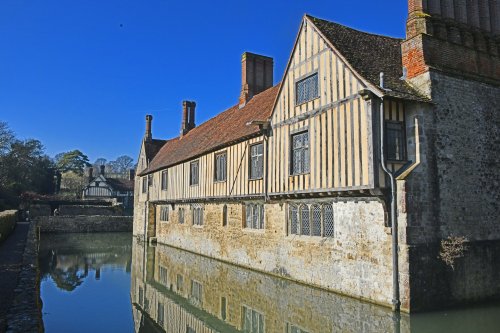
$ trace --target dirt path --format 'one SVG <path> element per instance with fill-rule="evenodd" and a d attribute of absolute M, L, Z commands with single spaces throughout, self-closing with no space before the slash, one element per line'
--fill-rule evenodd
<path fill-rule="evenodd" d="M 0 246 L 0 333 L 5 331 L 7 313 L 12 303 L 14 295 L 15 289 L 17 285 L 19 273 L 22 267 L 24 250 L 29 226 L 29 222 L 18 222 L 15 228 L 11 234 Z"/>

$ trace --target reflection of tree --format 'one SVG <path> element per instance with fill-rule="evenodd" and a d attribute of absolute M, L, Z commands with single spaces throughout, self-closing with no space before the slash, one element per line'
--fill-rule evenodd
<path fill-rule="evenodd" d="M 50 275 L 58 288 L 67 291 L 72 291 L 82 284 L 85 277 L 85 273 L 79 272 L 78 266 L 74 266 L 76 267 L 71 267 L 64 271 L 57 268 L 50 273 Z"/>

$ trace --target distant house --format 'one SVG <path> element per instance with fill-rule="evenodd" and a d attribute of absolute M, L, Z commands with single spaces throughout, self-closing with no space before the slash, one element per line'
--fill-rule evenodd
<path fill-rule="evenodd" d="M 135 173 L 133 169 L 130 170 L 127 178 L 113 178 L 105 176 L 105 167 L 103 164 L 100 168 L 100 174 L 96 177 L 93 176 L 93 169 L 91 166 L 88 170 L 88 184 L 83 191 L 83 199 L 110 198 L 116 198 L 118 202 L 123 204 L 124 208 L 128 208 L 133 206 L 134 182 Z"/>

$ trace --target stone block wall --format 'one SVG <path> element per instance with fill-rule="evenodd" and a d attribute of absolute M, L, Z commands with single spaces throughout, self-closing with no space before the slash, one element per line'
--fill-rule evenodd
<path fill-rule="evenodd" d="M 97 232 L 132 232 L 132 217 L 126 216 L 51 216 L 49 217 L 38 217 L 36 220 L 41 232 L 54 233 L 74 233 Z"/>
<path fill-rule="evenodd" d="M 66 216 L 75 216 L 79 215 L 92 216 L 96 215 L 107 216 L 119 216 L 123 215 L 123 206 L 119 205 L 112 206 L 90 205 L 60 205 L 59 208 L 59 214 Z"/>
<path fill-rule="evenodd" d="M 347 198 L 336 201 L 332 198 L 325 201 L 333 202 L 335 237 L 318 237 L 291 235 L 287 234 L 287 202 L 276 202 L 265 205 L 265 230 L 248 229 L 243 227 L 244 212 L 242 203 L 226 203 L 228 212 L 228 225 L 223 227 L 222 220 L 223 204 L 204 204 L 204 226 L 192 225 L 192 214 L 191 205 L 175 205 L 174 209 L 170 209 L 170 217 L 168 222 L 156 221 L 156 236 L 158 242 L 173 246 L 252 269 L 284 277 L 337 292 L 389 306 L 392 298 L 392 270 L 391 237 L 384 224 L 385 216 L 383 206 L 376 198 Z M 178 224 L 179 207 L 184 209 L 184 224 Z M 318 202 L 313 200 L 300 201 L 306 203 Z"/>
<path fill-rule="evenodd" d="M 18 215 L 18 214 L 17 210 L 6 210 L 8 211 L 4 211 L 0 212 L 0 243 L 1 243 L 7 238 L 14 228 L 17 221 Z"/>
<path fill-rule="evenodd" d="M 413 84 L 431 97 L 434 105 L 426 107 L 414 106 L 407 109 L 407 124 L 415 117 L 419 118 L 422 163 L 401 186 L 403 203 L 400 208 L 400 224 L 405 225 L 405 234 L 401 244 L 408 247 L 411 300 L 412 311 L 446 306 L 479 300 L 500 298 L 500 285 L 491 277 L 498 277 L 500 273 L 498 262 L 500 245 L 500 171 L 500 87 L 490 84 L 436 71 L 430 71 L 412 80 Z M 469 239 L 464 257 L 457 260 L 458 267 L 454 270 L 447 266 L 438 258 L 441 240 L 451 236 L 463 236 Z M 409 130 L 409 140 L 414 139 Z"/>

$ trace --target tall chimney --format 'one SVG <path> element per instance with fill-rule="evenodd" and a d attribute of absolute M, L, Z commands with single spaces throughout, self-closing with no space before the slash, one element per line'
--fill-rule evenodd
<path fill-rule="evenodd" d="M 195 111 L 196 103 L 193 101 L 183 101 L 183 111 L 181 127 L 181 136 L 185 135 L 187 133 L 196 126 L 195 123 Z"/>
<path fill-rule="evenodd" d="M 252 97 L 273 86 L 273 58 L 246 52 L 242 56 L 242 84 L 239 102 L 240 108 L 244 106 Z"/>
<path fill-rule="evenodd" d="M 146 141 L 152 141 L 152 133 L 151 129 L 152 125 L 152 119 L 153 119 L 152 115 L 146 115 L 146 129 L 144 139 Z"/>
<path fill-rule="evenodd" d="M 129 169 L 129 180 L 134 180 L 135 176 L 135 170 L 133 169 Z"/>
<path fill-rule="evenodd" d="M 100 175 L 103 175 L 104 177 L 105 171 L 105 165 L 100 165 Z"/>

